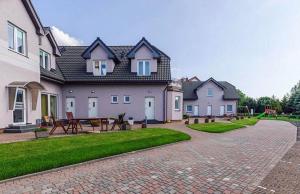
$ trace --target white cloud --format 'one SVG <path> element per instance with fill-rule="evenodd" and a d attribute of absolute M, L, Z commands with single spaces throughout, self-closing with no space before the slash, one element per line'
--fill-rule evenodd
<path fill-rule="evenodd" d="M 79 46 L 83 44 L 83 41 L 74 37 L 73 37 L 67 33 L 66 33 L 60 29 L 55 26 L 52 26 L 51 29 L 51 31 L 53 35 L 54 36 L 56 41 L 59 46 Z"/>

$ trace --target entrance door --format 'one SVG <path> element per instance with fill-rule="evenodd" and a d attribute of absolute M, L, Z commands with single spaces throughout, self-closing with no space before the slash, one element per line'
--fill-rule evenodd
<path fill-rule="evenodd" d="M 26 124 L 26 112 L 25 93 L 25 89 L 17 88 L 16 93 L 15 101 L 15 105 L 13 113 L 13 124 L 17 124 L 15 125 L 22 124 Z"/>
<path fill-rule="evenodd" d="M 155 98 L 153 97 L 146 97 L 145 100 L 145 116 L 146 116 L 148 120 L 152 120 L 155 119 L 155 115 L 154 108 Z"/>
<path fill-rule="evenodd" d="M 224 116 L 225 112 L 225 106 L 220 106 L 220 116 Z"/>
<path fill-rule="evenodd" d="M 195 116 L 199 116 L 199 106 L 198 105 L 194 105 L 194 109 L 193 114 Z"/>
<path fill-rule="evenodd" d="M 67 97 L 66 100 L 66 112 L 72 112 L 74 117 L 75 117 L 75 98 L 71 97 Z"/>
<path fill-rule="evenodd" d="M 210 106 L 207 106 L 207 115 L 212 115 L 212 105 L 208 105 Z"/>
<path fill-rule="evenodd" d="M 97 110 L 98 106 L 98 102 L 97 98 L 89 98 L 88 107 L 88 114 L 89 118 L 94 118 L 98 116 Z"/>

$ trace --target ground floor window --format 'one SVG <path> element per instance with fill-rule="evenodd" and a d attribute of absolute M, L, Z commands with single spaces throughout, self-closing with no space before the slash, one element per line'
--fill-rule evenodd
<path fill-rule="evenodd" d="M 192 105 L 187 105 L 186 108 L 186 112 L 190 112 L 188 113 L 192 112 Z"/>
<path fill-rule="evenodd" d="M 175 99 L 175 110 L 180 110 L 180 96 L 176 96 Z"/>
<path fill-rule="evenodd" d="M 227 105 L 227 112 L 232 112 L 233 110 L 233 106 L 231 105 Z"/>
<path fill-rule="evenodd" d="M 41 102 L 42 116 L 51 116 L 52 113 L 56 118 L 57 116 L 57 112 L 58 100 L 56 95 L 50 94 L 42 94 L 41 97 Z"/>

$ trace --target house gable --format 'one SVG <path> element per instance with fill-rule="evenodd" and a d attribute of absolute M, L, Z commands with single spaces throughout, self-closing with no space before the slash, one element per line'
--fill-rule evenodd
<path fill-rule="evenodd" d="M 82 57 L 85 59 L 91 59 L 91 54 L 95 48 L 100 47 L 102 48 L 107 55 L 108 58 L 111 59 L 115 60 L 115 62 L 118 62 L 119 61 L 117 57 L 111 49 L 98 37 L 97 38 L 90 46 L 86 48 L 84 52 L 82 53 Z"/>
<path fill-rule="evenodd" d="M 150 65 L 150 74 L 152 73 L 156 73 L 157 71 L 157 65 L 161 55 L 158 50 L 154 47 L 143 37 L 128 53 L 127 55 L 128 59 L 130 59 L 131 68 L 131 72 L 137 73 L 138 71 L 138 62 L 141 61 L 148 61 Z"/>

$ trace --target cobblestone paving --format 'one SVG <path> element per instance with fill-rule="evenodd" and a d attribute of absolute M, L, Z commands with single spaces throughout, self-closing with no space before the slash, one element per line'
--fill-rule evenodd
<path fill-rule="evenodd" d="M 255 126 L 241 129 L 222 134 L 210 134 L 185 128 L 185 126 L 179 123 L 164 125 L 164 127 L 173 128 L 189 133 L 192 137 L 191 141 L 170 145 L 155 149 L 129 154 L 125 156 L 117 157 L 71 168 L 0 184 L 0 193 L 119 193 L 212 193 L 216 194 L 223 193 L 227 194 L 250 193 L 258 186 L 261 181 L 270 171 L 287 151 L 295 142 L 296 131 L 294 126 L 286 122 L 274 121 L 261 121 Z"/>
<path fill-rule="evenodd" d="M 256 194 L 271 194 L 275 193 L 284 194 L 299 194 L 300 192 L 300 142 L 297 142 L 285 155 L 272 170 L 259 185 L 255 190 L 253 193 Z"/>

